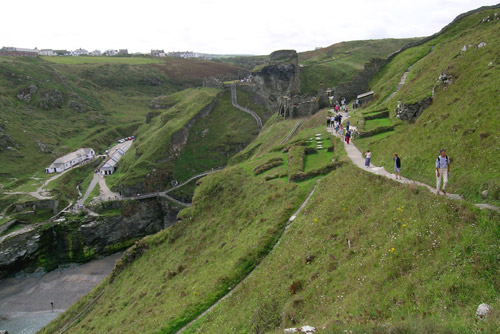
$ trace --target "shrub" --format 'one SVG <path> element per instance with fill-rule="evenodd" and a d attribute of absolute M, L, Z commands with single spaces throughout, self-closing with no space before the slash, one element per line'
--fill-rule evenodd
<path fill-rule="evenodd" d="M 267 162 L 254 168 L 253 173 L 254 171 L 254 175 L 258 175 L 262 173 L 275 167 L 279 166 L 283 163 L 283 159 L 281 158 L 274 158 L 267 161 Z"/>

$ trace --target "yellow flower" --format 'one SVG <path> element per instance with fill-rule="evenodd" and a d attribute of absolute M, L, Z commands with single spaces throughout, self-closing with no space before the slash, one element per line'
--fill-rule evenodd
<path fill-rule="evenodd" d="M 395 251 L 395 247 L 394 249 L 393 247 L 389 249 L 389 252 L 393 253 Z"/>
<path fill-rule="evenodd" d="M 406 227 L 406 224 L 402 224 L 402 227 Z"/>
<path fill-rule="evenodd" d="M 317 223 L 318 221 L 318 219 L 314 219 L 314 222 Z"/>

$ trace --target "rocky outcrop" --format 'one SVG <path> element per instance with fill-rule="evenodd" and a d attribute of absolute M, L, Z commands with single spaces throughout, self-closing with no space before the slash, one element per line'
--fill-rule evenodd
<path fill-rule="evenodd" d="M 83 99 L 79 96 L 79 95 L 75 94 L 70 97 L 67 106 L 75 110 L 76 112 L 80 113 L 89 111 L 91 109 L 88 102 Z"/>
<path fill-rule="evenodd" d="M 127 247 L 143 236 L 155 233 L 173 224 L 181 208 L 162 198 L 153 198 L 135 201 L 120 201 L 103 203 L 98 210 L 102 215 L 97 217 L 88 216 L 64 218 L 52 223 L 41 224 L 34 228 L 27 228 L 24 232 L 5 237 L 0 242 L 0 277 L 24 270 L 31 271 L 41 268 L 45 270 L 51 270 L 61 263 L 78 262 L 85 262 L 98 256 L 108 254 Z"/>
<path fill-rule="evenodd" d="M 410 104 L 405 104 L 401 102 L 403 101 L 398 101 L 398 104 L 395 110 L 396 117 L 402 120 L 407 120 L 412 121 L 419 117 L 422 112 L 432 104 L 432 100 L 431 96 L 421 100 L 416 103 Z"/>
<path fill-rule="evenodd" d="M 38 89 L 36 85 L 31 84 L 30 86 L 19 90 L 18 95 L 17 93 L 17 98 L 22 101 L 28 103 L 30 102 L 33 96 L 34 95 L 35 95 Z"/>
<path fill-rule="evenodd" d="M 295 50 L 281 50 L 273 52 L 270 56 L 269 64 L 260 70 L 253 73 L 253 81 L 256 88 L 256 93 L 264 98 L 267 103 L 268 108 L 272 110 L 277 110 L 280 106 L 283 97 L 291 97 L 300 94 L 300 76 L 298 62 L 298 56 Z"/>
<path fill-rule="evenodd" d="M 63 95 L 60 91 L 56 90 L 51 90 L 44 92 L 40 98 L 40 102 L 39 104 L 40 108 L 44 109 L 45 110 L 49 110 L 54 108 L 58 108 L 62 107 L 63 103 Z"/>
<path fill-rule="evenodd" d="M 4 124 L 0 124 L 0 152 L 4 151 L 6 149 L 13 148 L 11 149 L 19 147 L 15 143 L 13 139 L 7 134 L 7 128 Z"/>

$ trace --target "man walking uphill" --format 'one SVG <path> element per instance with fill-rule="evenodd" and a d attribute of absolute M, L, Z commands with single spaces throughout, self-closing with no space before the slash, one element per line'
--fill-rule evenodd
<path fill-rule="evenodd" d="M 442 190 L 443 194 L 447 194 L 446 193 L 445 189 L 448 182 L 448 176 L 450 169 L 450 162 L 445 149 L 441 149 L 440 154 L 437 158 L 436 163 L 436 173 L 437 181 L 436 194 L 439 194 L 441 183 L 441 178 L 443 178 L 443 186 Z"/>

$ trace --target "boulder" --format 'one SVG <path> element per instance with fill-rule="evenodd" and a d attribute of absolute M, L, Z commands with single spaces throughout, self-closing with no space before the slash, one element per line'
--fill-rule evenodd
<path fill-rule="evenodd" d="M 49 90 L 42 94 L 39 105 L 40 107 L 41 108 L 45 110 L 49 110 L 53 108 L 60 108 L 63 104 L 63 95 L 60 91 L 56 90 Z"/>
<path fill-rule="evenodd" d="M 487 304 L 483 303 L 478 306 L 478 307 L 475 314 L 476 318 L 481 319 L 485 319 L 492 311 L 492 307 Z"/>
<path fill-rule="evenodd" d="M 405 104 L 398 100 L 398 104 L 395 110 L 396 117 L 402 120 L 414 120 L 418 118 L 425 109 L 429 107 L 432 103 L 432 99 L 433 98 L 429 97 L 412 104 Z"/>
<path fill-rule="evenodd" d="M 31 100 L 34 94 L 36 94 L 38 87 L 32 84 L 30 86 L 22 89 L 18 92 L 17 97 L 20 100 L 24 102 L 29 103 Z"/>

